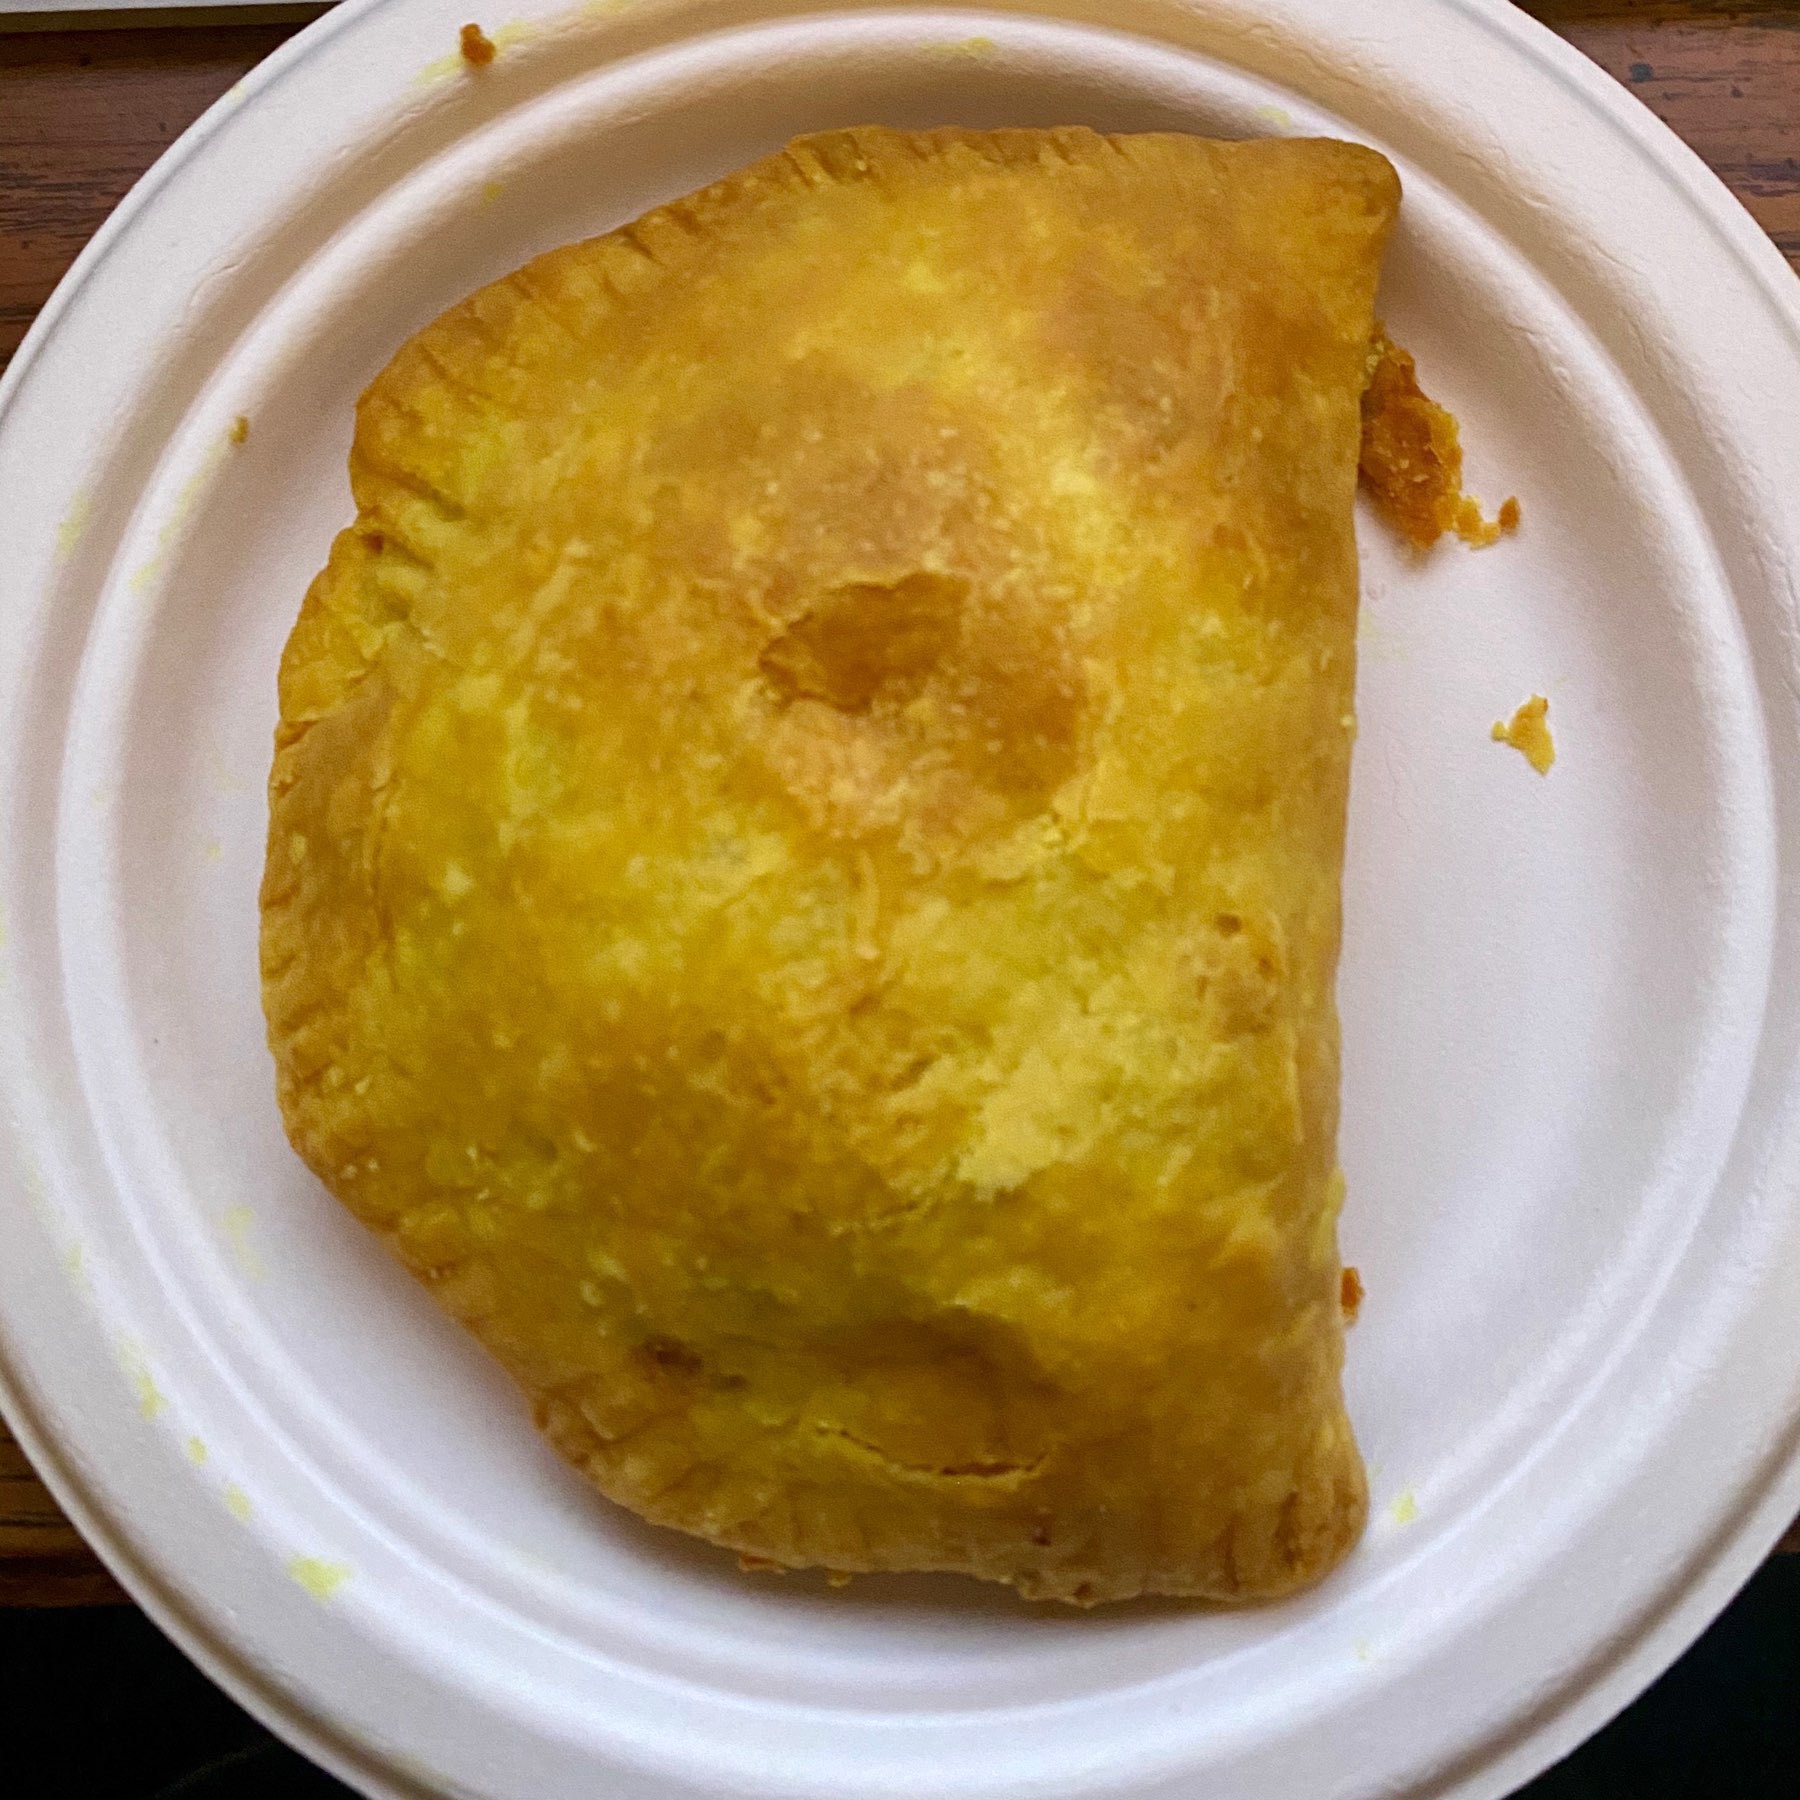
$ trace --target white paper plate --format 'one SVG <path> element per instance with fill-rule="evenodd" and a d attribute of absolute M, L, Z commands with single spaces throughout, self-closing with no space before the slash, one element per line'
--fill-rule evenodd
<path fill-rule="evenodd" d="M 478 77 L 450 57 L 469 0 L 369 0 L 333 13 L 246 79 L 160 163 L 77 263 L 0 389 L 0 1068 L 6 1183 L 31 1201 L 0 1208 L 0 1357 L 8 1415 L 61 1499 L 133 1592 L 208 1670 L 277 1729 L 370 1794 L 672 1797 L 1498 1796 L 1628 1701 L 1702 1629 L 1800 1506 L 1800 1079 L 1800 507 L 1800 291 L 1774 251 L 1689 153 L 1583 60 L 1497 0 L 1048 0 L 1013 11 L 601 0 L 573 18 L 530 0 Z M 313 1185 L 281 1138 L 258 1010 L 254 909 L 278 648 L 349 499 L 343 468 L 354 395 L 406 335 L 479 282 L 743 163 L 799 130 L 866 120 L 1338 133 L 1377 143 L 1401 165 L 1408 195 L 1384 308 L 1466 430 L 1477 488 L 1525 501 L 1518 539 L 1410 564 L 1365 530 L 1366 606 L 1344 968 L 1346 1247 L 1371 1289 L 1348 1374 L 1377 1497 L 1367 1542 L 1326 1586 L 1286 1605 L 1234 1614 L 1145 1605 L 1078 1617 L 949 1580 L 765 1581 L 600 1504 L 536 1442 L 510 1386 Z M 1487 729 L 1533 689 L 1549 695 L 1562 758 L 1542 782 Z"/>

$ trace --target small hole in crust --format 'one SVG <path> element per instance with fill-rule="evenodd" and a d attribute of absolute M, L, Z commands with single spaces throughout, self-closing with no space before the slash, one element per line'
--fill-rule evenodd
<path fill-rule="evenodd" d="M 788 701 L 803 697 L 818 699 L 843 712 L 865 712 L 882 690 L 912 685 L 937 667 L 959 634 L 967 583 L 956 577 L 920 571 L 892 583 L 853 583 L 831 591 L 769 644 L 758 659 L 762 673 Z"/>

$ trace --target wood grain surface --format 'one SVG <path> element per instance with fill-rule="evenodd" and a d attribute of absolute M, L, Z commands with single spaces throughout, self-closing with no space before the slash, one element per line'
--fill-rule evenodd
<path fill-rule="evenodd" d="M 79 250 L 136 179 L 201 111 L 298 28 L 292 24 L 209 23 L 178 26 L 0 32 L 0 367 L 11 358 L 31 320 Z M 1528 10 L 1584 51 L 1676 130 L 1719 174 L 1800 269 L 1800 2 L 1731 5 L 1722 0 L 1526 0 Z M 0 1604 L 90 1603 L 124 1598 L 34 1478 L 22 1453 L 0 1426 Z M 1800 1551 L 1800 1522 L 1783 1546 Z"/>

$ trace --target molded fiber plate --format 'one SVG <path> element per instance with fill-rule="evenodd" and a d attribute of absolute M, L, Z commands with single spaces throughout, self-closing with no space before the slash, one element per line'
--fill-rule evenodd
<path fill-rule="evenodd" d="M 372 1795 L 1025 1799 L 1502 1794 L 1625 1704 L 1701 1630 L 1800 1507 L 1800 1117 L 1800 887 L 1800 291 L 1769 245 L 1690 155 L 1604 77 L 1499 0 L 1061 0 L 976 11 L 755 0 L 524 1 L 493 67 L 471 75 L 453 57 L 465 0 L 350 0 L 245 80 L 164 159 L 80 259 L 0 388 L 0 1091 L 0 1248 L 0 1386 L 14 1427 L 117 1574 L 195 1657 L 269 1723 Z M 1408 188 L 1383 311 L 1465 426 L 1478 491 L 1522 496 L 1524 530 L 1495 549 L 1407 559 L 1369 522 L 1344 966 L 1346 1251 L 1370 1287 L 1347 1376 L 1377 1495 L 1368 1539 L 1330 1582 L 1289 1604 L 1235 1613 L 1143 1604 L 1080 1617 L 946 1579 L 763 1580 L 604 1506 L 538 1444 L 506 1382 L 315 1186 L 282 1141 L 257 1002 L 255 904 L 278 649 L 349 500 L 343 465 L 355 394 L 405 336 L 478 283 L 742 164 L 801 130 L 865 121 L 1340 133 L 1392 154 Z M 1549 694 L 1561 758 L 1545 781 L 1487 730 L 1532 690 Z"/>

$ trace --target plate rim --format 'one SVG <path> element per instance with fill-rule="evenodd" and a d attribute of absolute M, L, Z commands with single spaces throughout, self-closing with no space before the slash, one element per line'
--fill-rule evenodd
<path fill-rule="evenodd" d="M 5 1353 L 7 1330 L 0 1323 L 0 1408 L 46 1485 L 120 1584 L 207 1675 L 269 1728 L 346 1781 L 366 1784 L 370 1793 L 423 1793 L 398 1766 L 380 1762 L 302 1705 L 290 1703 L 277 1680 L 256 1681 L 247 1660 L 231 1662 L 226 1639 L 210 1630 L 137 1548 L 128 1520 L 108 1515 L 36 1414 Z M 1516 1748 L 1433 1790 L 1444 1794 L 1492 1791 L 1494 1777 L 1522 1757 L 1528 1774 L 1564 1753 L 1626 1704 L 1686 1647 L 1778 1540 L 1800 1503 L 1800 1420 L 1792 1420 L 1786 1471 L 1724 1536 L 1696 1547 L 1677 1582 L 1682 1597 L 1658 1612 L 1655 1623 L 1604 1660 L 1604 1670 L 1573 1699 L 1555 1698 L 1553 1726 L 1523 1733 Z M 1513 45 L 1607 117 L 1664 175 L 1679 182 L 1699 214 L 1756 282 L 1800 351 L 1800 282 L 1775 245 L 1692 147 L 1584 55 L 1541 21 L 1498 0 L 1415 0 L 1415 4 L 1458 11 Z M 227 118 L 283 81 L 330 39 L 372 13 L 406 0 L 345 0 L 274 50 L 175 140 L 90 239 L 34 320 L 0 381 L 0 433 L 35 364 L 69 306 L 178 171 L 201 152 Z M 934 9 L 975 14 L 1032 8 L 997 4 L 941 4 Z M 840 14 L 848 8 L 821 5 L 818 14 Z"/>

